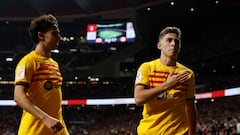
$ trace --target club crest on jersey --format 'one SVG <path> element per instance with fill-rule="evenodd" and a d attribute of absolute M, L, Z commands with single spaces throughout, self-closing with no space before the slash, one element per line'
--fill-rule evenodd
<path fill-rule="evenodd" d="M 44 88 L 49 91 L 53 89 L 53 82 L 51 81 L 46 81 L 44 84 Z"/>

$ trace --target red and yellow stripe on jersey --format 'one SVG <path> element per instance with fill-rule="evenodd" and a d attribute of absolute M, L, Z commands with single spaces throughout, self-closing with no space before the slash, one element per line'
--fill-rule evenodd
<path fill-rule="evenodd" d="M 187 70 L 190 71 L 189 80 L 183 84 L 171 90 L 165 92 L 161 94 L 153 100 L 145 104 L 142 112 L 143 118 L 140 122 L 138 129 L 138 135 L 182 135 L 186 133 L 188 129 L 186 121 L 185 122 L 186 116 L 185 111 L 184 111 L 186 99 L 194 98 L 195 92 L 194 80 L 194 76 L 193 71 L 179 63 L 177 63 L 176 67 L 166 66 L 160 63 L 160 58 L 152 61 L 143 63 L 139 68 L 136 76 L 135 85 L 143 85 L 149 88 L 153 88 L 162 84 L 173 69 L 174 68 L 176 69 L 174 74 L 177 74 Z"/>
<path fill-rule="evenodd" d="M 61 104 L 62 100 L 62 94 L 61 90 L 62 82 L 62 77 L 57 63 L 53 59 L 44 57 L 37 55 L 35 51 L 32 51 L 20 60 L 16 68 L 15 75 L 15 85 L 22 85 L 28 88 L 26 94 L 34 104 L 50 115 L 60 120 L 65 125 L 62 115 L 62 108 Z M 41 121 L 29 113 L 24 110 L 23 111 L 22 117 L 18 133 L 18 135 L 52 135 L 49 129 L 47 129 Z M 66 128 L 62 129 L 57 135 L 68 135 Z"/>

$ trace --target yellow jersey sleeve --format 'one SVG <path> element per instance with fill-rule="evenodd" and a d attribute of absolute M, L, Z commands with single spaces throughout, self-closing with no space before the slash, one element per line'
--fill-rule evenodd
<path fill-rule="evenodd" d="M 144 64 L 141 64 L 137 72 L 135 83 L 135 85 L 140 85 L 138 84 L 142 85 L 145 85 L 149 87 L 149 76 L 148 78 L 149 72 L 149 65 L 146 63 L 142 63 Z"/>

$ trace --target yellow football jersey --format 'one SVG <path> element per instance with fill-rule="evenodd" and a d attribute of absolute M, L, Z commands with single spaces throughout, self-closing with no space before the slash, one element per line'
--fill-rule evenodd
<path fill-rule="evenodd" d="M 186 99 L 195 97 L 194 75 L 192 70 L 183 65 L 179 63 L 174 67 L 168 66 L 161 64 L 160 59 L 157 59 L 152 61 L 143 63 L 139 68 L 136 76 L 135 85 L 144 85 L 149 88 L 153 88 L 162 84 L 167 78 L 167 77 L 174 68 L 176 69 L 174 74 L 180 73 L 186 70 L 190 72 L 189 79 L 184 84 L 163 93 L 158 96 L 153 100 L 144 104 L 143 109 L 143 113 L 142 111 L 143 118 L 140 122 L 138 128 L 138 135 L 184 135 L 188 131 L 188 127 L 186 122 L 185 106 Z"/>
<path fill-rule="evenodd" d="M 65 127 L 65 128 L 60 131 L 57 135 L 67 135 L 69 134 L 66 128 L 62 115 L 62 94 L 61 90 L 62 82 L 62 77 L 57 63 L 52 58 L 48 58 L 37 55 L 35 51 L 32 51 L 21 59 L 16 67 L 15 74 L 15 85 L 23 85 L 29 88 L 26 94 L 33 103 L 34 104 L 50 115 L 60 120 Z M 24 110 L 23 111 L 21 121 L 18 133 L 18 135 L 53 135 L 50 131 L 40 120 Z"/>

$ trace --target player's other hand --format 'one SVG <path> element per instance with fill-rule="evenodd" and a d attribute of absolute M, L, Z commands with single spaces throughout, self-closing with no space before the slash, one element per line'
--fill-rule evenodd
<path fill-rule="evenodd" d="M 43 119 L 42 120 L 45 125 L 46 126 L 50 129 L 52 133 L 56 133 L 62 129 L 63 127 L 64 129 L 64 127 L 59 120 L 50 116 L 48 117 L 46 117 Z"/>

